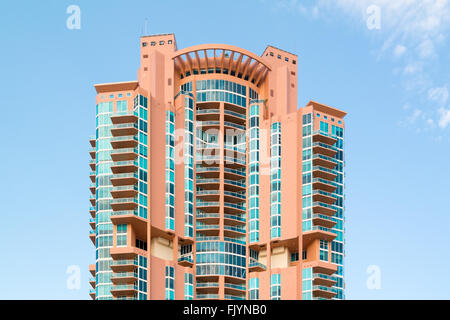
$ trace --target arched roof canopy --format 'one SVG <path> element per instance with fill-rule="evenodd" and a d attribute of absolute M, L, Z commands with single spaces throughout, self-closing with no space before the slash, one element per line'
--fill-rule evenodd
<path fill-rule="evenodd" d="M 221 73 L 233 75 L 243 79 L 249 81 L 258 86 L 264 79 L 270 68 L 260 57 L 249 51 L 232 45 L 216 44 L 206 44 L 189 47 L 178 51 L 177 50 L 173 56 L 175 67 L 182 75 L 209 73 L 208 71 L 212 69 L 214 73 Z"/>

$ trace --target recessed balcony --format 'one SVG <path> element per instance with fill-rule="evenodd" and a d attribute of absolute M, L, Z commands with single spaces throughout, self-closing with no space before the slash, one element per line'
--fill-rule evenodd
<path fill-rule="evenodd" d="M 196 113 L 196 120 L 199 121 L 205 121 L 203 122 L 210 121 L 218 121 L 220 118 L 220 109 L 212 108 L 197 108 Z"/>
<path fill-rule="evenodd" d="M 245 202 L 243 202 L 240 204 L 238 203 L 224 202 L 224 210 L 226 213 L 235 214 L 241 214 L 245 213 L 246 209 Z"/>
<path fill-rule="evenodd" d="M 214 224 L 218 225 L 220 217 L 220 214 L 218 213 L 213 213 L 197 212 L 196 215 L 195 219 L 200 222 L 204 224 Z"/>
<path fill-rule="evenodd" d="M 245 201 L 246 200 L 246 196 L 245 192 L 242 191 L 240 192 L 229 191 L 225 190 L 224 193 L 224 201 L 229 202 L 233 202 L 233 203 Z"/>
<path fill-rule="evenodd" d="M 196 208 L 204 212 L 219 212 L 220 202 L 216 201 L 210 201 L 206 202 L 206 201 L 197 200 L 196 203 Z"/>
<path fill-rule="evenodd" d="M 205 167 L 198 165 L 197 165 L 195 169 L 195 174 L 202 178 L 218 178 L 219 176 L 220 170 L 219 166 Z"/>
<path fill-rule="evenodd" d="M 245 192 L 246 188 L 246 183 L 244 179 L 242 180 L 238 180 L 224 179 L 223 182 L 224 182 L 224 186 L 227 191 L 240 192 Z"/>
<path fill-rule="evenodd" d="M 235 225 L 239 225 L 241 226 L 246 224 L 246 222 L 245 215 L 240 215 L 224 214 L 224 222 L 226 225 L 237 226 Z"/>
<path fill-rule="evenodd" d="M 138 215 L 136 210 L 125 210 L 121 211 L 113 211 L 110 218 L 111 222 L 116 225 L 123 224 L 127 224 L 131 226 L 134 232 L 136 237 L 143 240 L 147 239 L 147 226 L 148 220 Z M 117 257 L 119 258 L 123 256 L 130 257 L 135 255 L 139 253 L 141 249 L 133 247 L 127 247 L 123 248 L 120 247 L 116 248 L 111 248 L 111 256 L 113 256 L 113 251 L 117 253 Z"/>
<path fill-rule="evenodd" d="M 225 130 L 230 129 L 235 130 L 244 131 L 246 130 L 246 126 L 241 124 L 237 124 L 233 122 L 228 121 L 224 121 L 224 128 Z"/>
<path fill-rule="evenodd" d="M 246 167 L 246 162 L 245 157 L 229 156 L 225 155 L 223 159 L 224 159 L 224 167 L 234 169 L 238 169 L 236 170 L 242 169 Z"/>
<path fill-rule="evenodd" d="M 219 299 L 219 295 L 217 294 L 196 294 L 196 299 L 199 300 L 215 300 Z"/>
<path fill-rule="evenodd" d="M 112 150 L 111 155 L 111 159 L 116 162 L 121 161 L 127 161 L 136 159 L 138 152 L 136 148 L 124 148 L 122 149 L 116 149 Z"/>
<path fill-rule="evenodd" d="M 226 109 L 224 109 L 224 121 L 229 122 L 236 123 L 245 127 L 246 115 L 239 112 L 234 111 Z"/>
<path fill-rule="evenodd" d="M 236 180 L 240 180 L 245 179 L 246 175 L 246 168 L 240 168 L 236 169 L 224 167 L 224 177 L 225 179 Z"/>
<path fill-rule="evenodd" d="M 218 120 L 209 120 L 207 121 L 198 121 L 197 124 L 197 128 L 201 128 L 201 130 L 205 131 L 213 129 L 220 130 L 220 121 Z"/>
<path fill-rule="evenodd" d="M 202 189 L 215 190 L 219 189 L 220 183 L 220 179 L 216 178 L 203 178 L 197 177 L 196 181 L 195 182 L 197 187 L 201 188 Z"/>
<path fill-rule="evenodd" d="M 252 258 L 250 258 L 248 266 L 248 271 L 251 272 L 259 272 L 264 271 L 268 268 L 265 265 L 258 261 Z"/>
<path fill-rule="evenodd" d="M 219 234 L 220 226 L 217 224 L 204 224 L 200 222 L 197 222 L 196 227 L 196 232 L 198 232 L 202 234 L 202 236 L 207 236 L 205 237 L 212 236 L 218 236 Z"/>
<path fill-rule="evenodd" d="M 240 226 L 236 226 L 224 225 L 223 230 L 224 228 L 224 236 L 227 237 L 245 236 L 246 232 L 246 231 L 245 227 Z"/>
<path fill-rule="evenodd" d="M 194 262 L 193 259 L 193 254 L 191 253 L 187 254 L 185 254 L 180 256 L 178 259 L 178 264 L 179 264 L 184 267 L 192 267 Z"/>
<path fill-rule="evenodd" d="M 246 292 L 246 284 L 225 283 L 224 284 L 225 292 L 226 296 L 227 294 L 234 295 L 241 295 Z"/>
<path fill-rule="evenodd" d="M 199 199 L 205 202 L 214 201 L 215 201 L 219 200 L 220 192 L 220 191 L 216 189 L 217 190 L 197 190 L 195 194 L 196 194 L 197 199 Z"/>
<path fill-rule="evenodd" d="M 319 142 L 324 143 L 329 145 L 333 145 L 337 142 L 337 138 L 334 137 L 329 134 L 318 130 L 319 131 L 315 131 L 312 133 L 313 141 L 314 142 Z"/>

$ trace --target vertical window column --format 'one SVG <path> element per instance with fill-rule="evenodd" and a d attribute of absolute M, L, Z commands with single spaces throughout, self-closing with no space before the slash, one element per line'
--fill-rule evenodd
<path fill-rule="evenodd" d="M 249 130 L 250 130 L 249 147 L 249 183 L 248 187 L 249 197 L 248 201 L 249 213 L 249 243 L 259 242 L 259 104 L 252 104 L 250 107 Z"/>
<path fill-rule="evenodd" d="M 174 300 L 175 298 L 174 280 L 175 281 L 174 267 L 170 266 L 166 266 L 165 269 L 165 299 L 168 300 Z"/>
<path fill-rule="evenodd" d="M 281 300 L 281 275 L 279 274 L 273 274 L 271 275 L 270 292 L 270 296 L 271 300 Z"/>
<path fill-rule="evenodd" d="M 185 208 L 185 236 L 189 237 L 193 237 L 193 212 L 194 208 L 193 204 L 194 192 L 194 170 L 193 166 L 194 162 L 194 146 L 193 148 L 194 140 L 194 105 L 193 100 L 190 96 L 186 96 L 185 101 L 185 144 L 184 148 L 185 168 L 185 200 L 184 204 Z"/>
<path fill-rule="evenodd" d="M 249 300 L 259 300 L 259 278 L 250 278 L 249 281 L 249 290 L 248 294 Z"/>
<path fill-rule="evenodd" d="M 174 144 L 175 117 L 174 113 L 170 111 L 166 111 L 166 118 L 165 129 L 166 137 L 165 144 L 166 142 L 165 151 L 166 155 L 165 166 L 165 177 L 166 181 L 165 190 L 165 225 L 166 229 L 175 230 L 175 173 Z"/>
<path fill-rule="evenodd" d="M 271 238 L 276 238 L 281 237 L 281 123 L 277 122 L 272 124 L 271 129 L 271 200 L 270 198 L 271 204 L 270 210 L 271 222 Z"/>
<path fill-rule="evenodd" d="M 185 273 L 185 300 L 193 300 L 193 274 L 191 273 Z"/>

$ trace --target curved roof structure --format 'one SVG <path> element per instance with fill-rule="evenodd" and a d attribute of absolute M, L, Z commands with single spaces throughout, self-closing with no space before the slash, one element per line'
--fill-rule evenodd
<path fill-rule="evenodd" d="M 198 45 L 186 48 L 175 52 L 172 58 L 174 59 L 176 69 L 182 73 L 190 72 L 192 75 L 194 69 L 200 70 L 216 69 L 220 69 L 222 73 L 234 74 L 239 77 L 247 80 L 257 85 L 264 79 L 270 68 L 259 56 L 249 51 L 232 45 L 216 44 L 205 44 L 203 45 Z M 224 69 L 228 72 L 223 72 Z"/>

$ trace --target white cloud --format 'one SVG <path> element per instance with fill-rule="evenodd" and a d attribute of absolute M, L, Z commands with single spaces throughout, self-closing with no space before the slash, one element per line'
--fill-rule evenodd
<path fill-rule="evenodd" d="M 394 55 L 398 57 L 402 56 L 406 51 L 406 47 L 402 45 L 397 45 L 394 50 Z"/>
<path fill-rule="evenodd" d="M 435 87 L 437 88 L 433 88 L 429 89 L 428 94 L 428 98 L 432 101 L 437 102 L 441 107 L 443 106 L 447 103 L 449 96 L 449 92 L 447 88 L 448 87 Z"/>
<path fill-rule="evenodd" d="M 438 110 L 439 115 L 440 115 L 438 123 L 439 127 L 444 129 L 445 128 L 449 125 L 450 121 L 450 109 L 440 108 Z"/>

